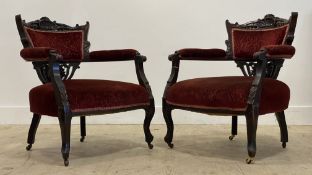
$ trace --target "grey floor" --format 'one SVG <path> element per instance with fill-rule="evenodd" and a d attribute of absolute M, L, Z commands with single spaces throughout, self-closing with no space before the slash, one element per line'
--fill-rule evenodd
<path fill-rule="evenodd" d="M 259 126 L 257 136 L 257 149 L 256 164 L 246 165 L 244 160 L 247 156 L 246 145 L 246 125 L 240 125 L 238 135 L 233 142 L 228 140 L 230 126 L 224 125 L 177 125 L 175 129 L 175 149 L 169 149 L 163 141 L 165 130 L 165 125 L 152 125 L 151 129 L 155 137 L 153 150 L 149 150 L 145 144 L 141 125 L 95 125 L 87 126 L 87 137 L 84 143 L 79 143 L 79 125 L 73 126 L 71 143 L 70 166 L 64 167 L 60 152 L 60 134 L 58 125 L 39 125 L 36 141 L 31 152 L 25 151 L 28 126 L 24 125 L 1 125 L 0 130 L 1 144 L 0 157 L 0 175 L 34 175 L 39 174 L 68 175 L 77 174 L 81 175 L 102 174 L 149 174 L 187 175 L 203 174 L 234 174 L 269 174 L 276 175 L 281 174 L 286 175 L 291 174 L 306 175 L 312 175 L 312 126 L 289 126 L 289 142 L 286 149 L 282 149 L 279 139 L 279 128 L 275 126 Z"/>

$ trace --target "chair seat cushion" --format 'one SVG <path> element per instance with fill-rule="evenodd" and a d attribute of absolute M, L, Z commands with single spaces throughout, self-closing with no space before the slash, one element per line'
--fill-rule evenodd
<path fill-rule="evenodd" d="M 106 80 L 65 80 L 64 83 L 67 93 L 70 106 L 72 112 L 88 112 L 101 111 L 134 107 L 146 106 L 149 105 L 149 97 L 148 93 L 143 86 L 135 84 L 123 82 Z M 54 94 L 54 90 L 51 83 L 43 84 L 32 89 L 29 94 L 30 104 L 30 108 L 31 112 L 43 115 L 57 116 L 57 107 L 55 98 Z"/>
<path fill-rule="evenodd" d="M 247 107 L 247 102 L 253 78 L 254 77 L 244 77 L 239 76 L 235 77 L 221 77 L 199 78 L 181 81 L 171 86 L 168 90 L 166 96 L 167 103 L 178 106 L 202 109 L 207 109 L 231 111 L 245 111 Z M 287 85 L 280 81 L 269 78 L 265 78 L 263 81 L 263 86 L 261 96 L 259 113 L 264 114 L 274 112 L 279 112 L 287 109 L 290 97 L 290 91 Z"/>

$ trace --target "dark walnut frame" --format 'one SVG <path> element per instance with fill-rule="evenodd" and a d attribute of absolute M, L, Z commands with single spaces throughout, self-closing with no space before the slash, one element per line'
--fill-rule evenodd
<path fill-rule="evenodd" d="M 241 25 L 237 23 L 233 24 L 226 20 L 226 26 L 229 37 L 225 42 L 227 46 L 226 57 L 218 58 L 210 58 L 206 59 L 193 57 L 184 58 L 177 52 L 169 56 L 169 59 L 172 63 L 171 73 L 166 85 L 162 102 L 163 106 L 162 108 L 165 121 L 167 125 L 167 132 L 164 139 L 170 148 L 174 146 L 172 142 L 173 138 L 174 124 L 172 118 L 172 110 L 177 109 L 213 115 L 227 115 L 232 116 L 232 126 L 230 140 L 233 140 L 234 136 L 237 135 L 237 115 L 246 115 L 247 135 L 248 142 L 247 147 L 249 157 L 245 160 L 248 164 L 252 163 L 256 154 L 256 134 L 259 112 L 259 107 L 262 85 L 262 80 L 266 77 L 276 79 L 283 64 L 284 60 L 283 58 L 277 59 L 266 59 L 267 49 L 262 49 L 255 53 L 253 58 L 235 59 L 233 57 L 231 43 L 231 32 L 233 27 L 243 29 L 262 29 L 273 28 L 288 24 L 289 27 L 284 44 L 289 45 L 293 42 L 298 13 L 293 11 L 289 19 L 289 20 L 276 17 L 271 14 L 266 15 L 264 18 Z M 234 61 L 241 70 L 244 76 L 250 76 L 254 77 L 247 101 L 247 107 L 245 111 L 224 110 L 214 109 L 201 109 L 189 107 L 185 107 L 166 103 L 166 94 L 170 86 L 171 86 L 177 82 L 179 70 L 180 60 L 214 61 Z M 284 111 L 280 112 L 275 113 L 280 128 L 282 147 L 285 148 L 288 141 L 288 134 Z"/>
<path fill-rule="evenodd" d="M 68 166 L 69 162 L 68 160 L 69 156 L 70 148 L 71 122 L 72 117 L 80 116 L 80 125 L 81 137 L 80 141 L 83 142 L 86 135 L 86 121 L 85 116 L 90 115 L 97 115 L 121 112 L 140 109 L 145 110 L 145 118 L 143 126 L 146 142 L 151 150 L 153 147 L 152 143 L 153 139 L 153 136 L 150 131 L 149 127 L 155 111 L 154 99 L 152 93 L 151 88 L 144 72 L 143 64 L 146 60 L 146 57 L 137 52 L 137 53 L 134 59 L 125 58 L 98 60 L 89 60 L 89 51 L 90 43 L 87 39 L 89 27 L 89 21 L 85 25 L 79 26 L 78 24 L 74 27 L 52 21 L 48 17 L 43 17 L 38 20 L 26 23 L 21 17 L 21 15 L 17 15 L 15 18 L 20 37 L 24 48 L 32 48 L 31 44 L 27 37 L 24 30 L 24 26 L 34 29 L 46 31 L 61 31 L 80 30 L 84 30 L 84 58 L 79 61 L 65 61 L 60 59 L 62 56 L 54 51 L 50 51 L 49 54 L 48 61 L 32 61 L 33 65 L 40 80 L 43 84 L 51 82 L 53 86 L 58 109 L 58 117 L 61 131 L 62 143 L 62 147 L 61 151 L 63 156 L 65 166 Z M 71 110 L 63 80 L 71 80 L 75 72 L 79 67 L 80 63 L 87 62 L 97 62 L 120 61 L 130 61 L 134 60 L 136 73 L 139 84 L 145 88 L 149 95 L 149 105 L 131 107 L 127 107 L 119 109 L 105 110 L 101 110 L 89 112 L 72 112 Z M 29 145 L 25 148 L 29 150 L 32 148 L 32 144 L 34 144 L 36 131 L 40 122 L 41 116 L 40 114 L 33 114 L 32 122 L 29 130 L 27 142 Z"/>

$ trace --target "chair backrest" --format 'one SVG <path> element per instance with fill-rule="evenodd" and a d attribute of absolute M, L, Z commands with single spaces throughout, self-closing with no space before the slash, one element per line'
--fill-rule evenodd
<path fill-rule="evenodd" d="M 291 45 L 294 38 L 294 34 L 296 26 L 298 13 L 293 11 L 289 19 L 289 20 L 284 19 L 276 17 L 271 14 L 266 15 L 263 19 L 261 19 L 243 24 L 239 24 L 237 23 L 233 24 L 226 20 L 226 25 L 228 34 L 227 47 L 228 54 L 235 59 L 253 59 L 253 54 L 261 49 L 261 47 L 269 45 L 283 45 L 281 44 Z"/>
<path fill-rule="evenodd" d="M 52 21 L 47 17 L 43 17 L 38 20 L 33 21 L 26 23 L 25 20 L 22 20 L 21 15 L 17 15 L 15 18 L 20 37 L 24 48 L 41 47 L 47 47 L 52 48 L 58 51 L 62 55 L 64 60 L 69 61 L 78 61 L 89 57 L 89 50 L 90 44 L 87 39 L 88 35 L 89 28 L 89 24 L 87 21 L 85 25 L 79 26 L 78 24 L 74 27 Z"/>

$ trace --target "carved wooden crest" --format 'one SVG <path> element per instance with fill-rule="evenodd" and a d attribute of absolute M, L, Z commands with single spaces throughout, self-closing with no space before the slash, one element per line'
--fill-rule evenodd
<path fill-rule="evenodd" d="M 243 24 L 239 25 L 238 23 L 235 23 L 234 27 L 238 28 L 247 29 L 261 29 L 270 28 L 279 27 L 287 24 L 290 22 L 287 20 L 282 18 L 276 17 L 272 14 L 267 14 L 263 19 L 259 19 L 255 21 L 253 21 Z"/>
<path fill-rule="evenodd" d="M 57 31 L 75 30 L 79 30 L 83 29 L 82 27 L 77 24 L 76 27 L 72 27 L 65 24 L 59 23 L 55 22 L 57 21 L 52 21 L 47 17 L 43 17 L 38 20 L 33 21 L 26 23 L 24 23 L 24 26 L 35 29 L 40 30 Z"/>

